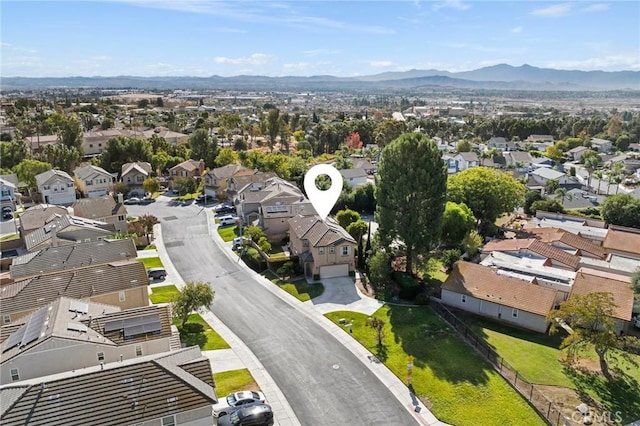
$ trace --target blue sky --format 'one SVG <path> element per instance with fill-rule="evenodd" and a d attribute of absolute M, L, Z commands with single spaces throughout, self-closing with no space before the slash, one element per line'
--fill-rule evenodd
<path fill-rule="evenodd" d="M 248 74 L 275 76 L 294 75 L 322 75 L 351 76 L 412 69 L 432 69 L 462 71 L 502 63 L 563 69 L 640 70 L 640 1 L 584 1 L 562 2 L 536 1 L 497 2 L 474 0 L 416 1 L 340 1 L 146 0 L 91 1 L 55 1 L 3 0 L 1 5 L 0 70 L 2 76 L 106 76 L 127 75 L 150 76 L 226 76 Z"/>

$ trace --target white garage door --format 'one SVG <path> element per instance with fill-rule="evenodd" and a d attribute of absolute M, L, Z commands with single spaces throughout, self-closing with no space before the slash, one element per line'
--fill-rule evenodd
<path fill-rule="evenodd" d="M 320 268 L 320 278 L 327 278 L 347 276 L 349 275 L 349 264 L 340 264 L 342 265 L 322 266 Z"/>
<path fill-rule="evenodd" d="M 107 193 L 106 189 L 103 189 L 99 190 L 89 191 L 88 194 L 89 198 L 100 197 L 101 197 L 108 194 Z"/>

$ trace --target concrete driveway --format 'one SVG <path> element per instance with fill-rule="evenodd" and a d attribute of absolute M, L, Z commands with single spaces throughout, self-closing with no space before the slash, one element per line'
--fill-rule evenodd
<path fill-rule="evenodd" d="M 363 295 L 358 289 L 351 277 L 338 277 L 321 280 L 324 287 L 324 294 L 304 303 L 311 306 L 316 310 L 323 314 L 334 311 L 345 310 L 363 313 L 367 315 L 371 315 L 382 306 L 382 303 L 376 299 Z"/>

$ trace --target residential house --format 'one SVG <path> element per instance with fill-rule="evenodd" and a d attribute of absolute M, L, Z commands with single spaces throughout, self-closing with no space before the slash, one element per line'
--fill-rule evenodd
<path fill-rule="evenodd" d="M 346 276 L 354 273 L 355 269 L 354 263 L 356 243 L 355 239 L 348 233 L 331 217 L 327 217 L 324 221 L 317 215 L 309 216 L 298 215 L 288 220 L 290 232 L 290 249 L 292 254 L 297 255 L 306 275 L 318 279 Z"/>
<path fill-rule="evenodd" d="M 238 192 L 244 188 L 248 185 L 253 184 L 260 185 L 267 180 L 278 176 L 272 172 L 260 172 L 256 170 L 251 174 L 245 175 L 241 175 L 233 176 L 227 179 L 227 186 L 226 191 L 228 196 L 233 199 L 237 199 Z"/>
<path fill-rule="evenodd" d="M 35 176 L 38 192 L 41 194 L 43 202 L 46 204 L 63 205 L 67 206 L 72 204 L 76 199 L 75 183 L 69 174 L 60 170 L 49 170 Z"/>
<path fill-rule="evenodd" d="M 114 306 L 65 297 L 60 297 L 51 303 L 16 321 L 2 327 L 0 334 L 2 342 L 2 350 L 0 366 L 0 383 L 7 383 L 31 379 L 133 358 L 140 356 L 167 352 L 181 349 L 178 329 L 171 324 L 171 313 L 168 305 L 159 306 L 154 305 L 124 310 Z"/>
<path fill-rule="evenodd" d="M 238 214 L 246 224 L 254 224 L 260 226 L 271 240 L 276 241 L 284 237 L 289 229 L 288 219 L 300 215 L 304 216 L 315 215 L 316 212 L 311 203 L 304 195 L 297 186 L 278 177 L 273 177 L 261 182 L 249 183 L 239 191 L 236 206 Z"/>
<path fill-rule="evenodd" d="M 146 179 L 151 176 L 152 170 L 151 164 L 147 162 L 135 162 L 133 163 L 126 163 L 122 165 L 120 181 L 128 185 L 130 189 L 129 196 L 139 196 L 144 194 L 143 184 Z"/>
<path fill-rule="evenodd" d="M 512 151 L 516 151 L 517 147 L 515 142 L 508 141 L 503 137 L 491 137 L 488 142 L 487 145 L 489 149 L 496 149 L 502 152 Z"/>
<path fill-rule="evenodd" d="M 212 405 L 218 403 L 210 360 L 202 354 L 199 347 L 195 346 L 175 351 L 136 357 L 53 375 L 14 382 L 0 387 L 0 397 L 3 403 L 0 409 L 0 418 L 4 426 L 66 424 L 89 425 L 180 425 L 199 426 L 212 425 Z"/>
<path fill-rule="evenodd" d="M 49 247 L 14 258 L 10 268 L 10 278 L 15 281 L 42 274 L 74 269 L 87 266 L 92 266 L 111 263 L 124 260 L 137 259 L 137 251 L 133 239 L 121 239 L 119 240 L 105 240 L 61 246 Z"/>
<path fill-rule="evenodd" d="M 12 211 L 16 211 L 16 185 L 9 181 L 2 178 L 0 178 L 0 208 L 10 207 Z"/>
<path fill-rule="evenodd" d="M 591 144 L 592 149 L 596 150 L 600 153 L 606 153 L 610 152 L 613 148 L 613 142 L 608 140 L 597 138 L 592 138 L 590 142 Z"/>
<path fill-rule="evenodd" d="M 365 171 L 368 175 L 372 175 L 377 171 L 377 167 L 371 163 L 368 159 L 364 158 L 351 158 L 352 164 L 352 168 L 355 169 L 361 169 Z"/>
<path fill-rule="evenodd" d="M 20 214 L 19 219 L 19 227 L 18 229 L 23 239 L 29 234 L 41 228 L 46 224 L 57 216 L 61 216 L 68 215 L 70 211 L 66 208 L 61 206 L 42 204 L 38 204 L 27 209 Z"/>
<path fill-rule="evenodd" d="M 555 164 L 555 162 L 551 159 L 543 156 L 541 157 L 534 157 L 532 156 L 531 158 L 529 170 L 534 170 L 540 168 L 552 168 Z"/>
<path fill-rule="evenodd" d="M 607 252 L 616 254 L 630 258 L 636 259 L 640 259 L 640 230 L 636 229 L 610 226 L 602 245 Z"/>
<path fill-rule="evenodd" d="M 228 179 L 234 176 L 244 176 L 254 174 L 254 170 L 235 164 L 230 164 L 225 166 L 212 169 L 204 175 L 204 193 L 208 196 L 218 199 L 225 199 L 227 196 L 227 183 Z"/>
<path fill-rule="evenodd" d="M 546 316 L 554 307 L 556 299 L 557 290 L 515 278 L 499 274 L 491 268 L 468 262 L 458 261 L 442 286 L 442 303 L 475 314 L 514 326 L 521 327 L 541 333 L 545 333 L 548 327 Z"/>
<path fill-rule="evenodd" d="M 196 160 L 189 159 L 169 169 L 169 173 L 171 177 L 191 177 L 196 178 L 201 176 L 204 174 L 205 166 L 203 160 L 196 161 Z"/>
<path fill-rule="evenodd" d="M 28 146 L 32 154 L 42 152 L 45 146 L 50 145 L 54 145 L 60 142 L 57 135 L 36 135 L 36 136 L 25 137 Z"/>
<path fill-rule="evenodd" d="M 83 197 L 88 198 L 99 197 L 110 194 L 113 188 L 114 176 L 110 173 L 100 167 L 92 165 L 81 167 L 74 169 L 74 174 L 77 178 L 78 188 L 82 194 Z"/>
<path fill-rule="evenodd" d="M 607 235 L 606 223 L 604 221 L 565 214 L 538 210 L 536 213 L 536 217 L 532 219 L 527 227 L 536 227 L 559 228 L 583 237 L 597 244 L 601 245 Z"/>
<path fill-rule="evenodd" d="M 148 287 L 149 282 L 144 264 L 135 260 L 124 260 L 107 264 L 79 267 L 72 270 L 65 270 L 52 273 L 45 273 L 25 278 L 3 286 L 0 295 L 0 302 L 2 306 L 3 324 L 11 323 L 52 302 L 59 297 L 63 296 L 80 299 L 87 299 L 93 302 L 114 305 L 123 309 L 127 309 L 149 305 L 149 298 Z"/>
<path fill-rule="evenodd" d="M 508 152 L 504 152 L 503 155 L 507 167 L 520 168 L 527 168 L 531 165 L 532 159 L 531 155 L 527 152 L 521 151 L 510 151 Z"/>
<path fill-rule="evenodd" d="M 340 170 L 340 174 L 342 175 L 344 183 L 345 183 L 351 188 L 355 188 L 359 186 L 365 185 L 369 183 L 367 172 L 363 169 L 359 169 L 353 168 L 351 169 L 346 169 Z"/>
<path fill-rule="evenodd" d="M 458 166 L 458 171 L 463 171 L 473 167 L 476 167 L 480 165 L 480 160 L 476 152 L 463 152 L 459 153 L 453 157 L 456 161 Z"/>
<path fill-rule="evenodd" d="M 506 160 L 501 154 L 499 155 L 494 155 L 490 157 L 492 158 L 481 158 L 480 166 L 486 167 L 502 169 L 506 167 Z"/>
<path fill-rule="evenodd" d="M 517 239 L 495 240 L 490 241 L 481 249 L 481 253 L 486 254 L 491 254 L 491 252 L 502 252 L 509 253 L 515 256 L 521 257 L 543 259 L 545 266 L 552 266 L 557 268 L 575 271 L 579 268 L 580 261 L 580 257 L 574 254 L 569 253 L 552 245 L 543 242 L 534 238 L 529 239 Z"/>
<path fill-rule="evenodd" d="M 538 168 L 528 173 L 529 179 L 526 186 L 532 189 L 544 189 L 547 183 L 551 181 L 556 181 L 559 187 L 567 188 L 568 189 L 581 186 L 579 182 L 574 178 L 563 173 L 549 168 Z"/>
<path fill-rule="evenodd" d="M 120 137 L 135 137 L 139 136 L 139 133 L 132 130 L 124 129 L 109 129 L 105 130 L 93 131 L 83 133 L 82 145 L 83 151 L 85 157 L 93 157 L 101 154 L 105 150 L 110 139 Z"/>
<path fill-rule="evenodd" d="M 570 296 L 570 298 L 575 295 L 584 295 L 596 292 L 604 292 L 612 294 L 615 306 L 613 315 L 615 320 L 615 329 L 618 334 L 625 332 L 629 329 L 632 316 L 634 300 L 634 294 L 630 284 L 632 279 L 630 277 L 586 268 L 582 268 L 577 272 Z"/>
<path fill-rule="evenodd" d="M 116 229 L 113 224 L 78 217 L 67 214 L 62 215 L 54 215 L 46 219 L 45 224 L 41 227 L 23 236 L 23 240 L 27 251 L 35 251 L 51 246 L 55 247 L 65 245 L 70 245 L 83 242 L 100 241 L 114 234 Z"/>
<path fill-rule="evenodd" d="M 580 161 L 582 157 L 582 155 L 590 148 L 588 148 L 584 146 L 578 146 L 574 148 L 573 148 L 568 151 L 567 152 L 567 158 L 572 161 Z"/>
<path fill-rule="evenodd" d="M 549 143 L 553 144 L 555 141 L 554 137 L 551 135 L 544 135 L 532 134 L 527 137 L 525 141 L 531 143 L 531 144 L 542 143 Z"/>
<path fill-rule="evenodd" d="M 143 136 L 147 139 L 150 139 L 154 136 L 162 138 L 169 143 L 173 145 L 177 145 L 183 142 L 187 142 L 189 138 L 189 135 L 177 132 L 171 131 L 170 129 L 162 127 L 155 127 L 157 128 L 147 130 L 143 132 Z"/>
<path fill-rule="evenodd" d="M 531 228 L 526 231 L 531 234 L 534 238 L 575 255 L 583 257 L 587 257 L 599 259 L 605 259 L 607 255 L 605 248 L 591 241 L 576 234 L 557 228 Z"/>
<path fill-rule="evenodd" d="M 127 212 L 126 208 L 122 202 L 116 202 L 112 196 L 107 195 L 97 198 L 78 199 L 72 206 L 73 214 L 78 217 L 91 219 L 109 224 L 113 224 L 117 232 L 126 233 L 128 228 L 127 217 Z"/>

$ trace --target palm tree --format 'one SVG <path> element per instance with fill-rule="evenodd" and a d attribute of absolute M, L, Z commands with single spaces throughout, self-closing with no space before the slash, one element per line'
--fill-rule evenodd
<path fill-rule="evenodd" d="M 597 168 L 600 162 L 600 157 L 596 156 L 589 156 L 586 160 L 584 164 L 584 166 L 588 173 L 588 179 L 587 184 L 589 190 L 591 187 L 591 179 L 593 171 Z"/>
<path fill-rule="evenodd" d="M 600 192 L 600 189 L 602 181 L 603 175 L 603 174 L 602 170 L 597 170 L 593 173 L 598 180 L 598 188 L 597 193 L 599 196 Z"/>
<path fill-rule="evenodd" d="M 550 180 L 548 180 L 545 184 L 545 192 L 546 194 L 550 194 L 556 192 L 559 188 L 559 184 L 558 180 L 554 179 Z"/>
<path fill-rule="evenodd" d="M 560 187 L 555 190 L 555 196 L 561 200 L 561 204 L 564 205 L 564 201 L 567 196 L 567 192 L 566 188 L 564 188 Z"/>

